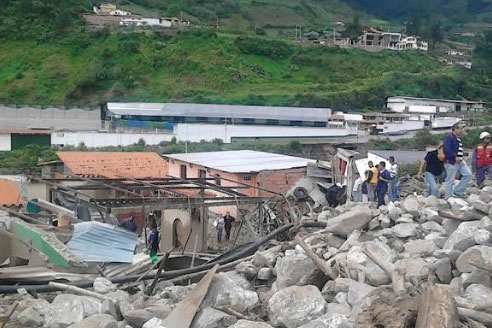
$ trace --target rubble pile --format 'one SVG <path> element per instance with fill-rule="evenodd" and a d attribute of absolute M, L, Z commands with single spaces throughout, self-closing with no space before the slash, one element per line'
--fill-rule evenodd
<path fill-rule="evenodd" d="M 492 327 L 492 187 L 486 187 L 481 190 L 471 188 L 467 199 L 453 198 L 446 200 L 409 194 L 399 202 L 376 209 L 373 205 L 352 203 L 316 213 L 316 221 L 326 223 L 325 228 L 314 228 L 304 223 L 312 221 L 312 214 L 291 229 L 292 240 L 283 242 L 271 241 L 260 250 L 231 267 L 220 267 L 206 287 L 203 282 L 178 285 L 178 281 L 194 282 L 190 278 L 159 281 L 150 296 L 146 294 L 150 281 L 144 281 L 115 285 L 105 278 L 96 278 L 92 289 L 84 290 L 71 289 L 45 294 L 28 293 L 21 289 L 17 294 L 4 296 L 0 304 L 4 310 L 16 300 L 18 305 L 5 327 L 106 328 L 178 328 L 169 324 L 169 317 L 179 316 L 177 305 L 185 302 L 196 305 L 196 314 L 189 328 L 257 328 L 280 327 L 288 328 L 359 327 Z M 190 315 L 182 312 L 183 318 Z"/>

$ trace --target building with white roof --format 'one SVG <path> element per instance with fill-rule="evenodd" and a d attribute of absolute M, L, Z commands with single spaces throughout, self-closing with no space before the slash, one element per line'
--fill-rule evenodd
<path fill-rule="evenodd" d="M 206 152 L 162 155 L 168 161 L 169 175 L 183 179 L 196 178 L 212 178 L 215 184 L 232 188 L 238 187 L 237 192 L 243 192 L 241 186 L 255 186 L 278 193 L 286 192 L 296 181 L 305 176 L 308 163 L 315 163 L 315 160 L 278 154 L 248 150 L 240 150 L 236 151 Z M 244 193 L 250 196 L 273 196 L 268 192 L 251 188 L 246 188 Z"/>

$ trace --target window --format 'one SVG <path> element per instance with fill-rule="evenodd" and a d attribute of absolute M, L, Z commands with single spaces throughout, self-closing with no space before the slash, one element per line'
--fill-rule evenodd
<path fill-rule="evenodd" d="M 221 178 L 219 174 L 217 174 L 215 180 L 215 184 L 217 185 L 221 185 Z"/>
<path fill-rule="evenodd" d="M 252 179 L 253 178 L 249 175 L 245 175 L 244 177 L 243 175 L 243 180 L 246 181 L 251 181 Z"/>
<path fill-rule="evenodd" d="M 206 170 L 204 170 L 200 169 L 199 172 L 199 178 L 201 183 L 204 183 L 206 180 Z"/>
<path fill-rule="evenodd" d="M 182 179 L 186 179 L 187 177 L 187 169 L 186 165 L 180 165 L 180 178 Z"/>

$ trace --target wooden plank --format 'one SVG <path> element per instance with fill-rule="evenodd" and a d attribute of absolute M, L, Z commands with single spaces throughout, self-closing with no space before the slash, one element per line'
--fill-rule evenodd
<path fill-rule="evenodd" d="M 431 282 L 429 281 L 424 291 L 419 300 L 417 320 L 415 326 L 417 328 L 454 328 L 458 326 L 459 319 L 458 314 L 458 309 L 454 298 L 450 291 L 436 286 Z"/>
<path fill-rule="evenodd" d="M 165 319 L 161 325 L 165 327 L 182 328 L 189 328 L 197 311 L 207 292 L 213 277 L 218 269 L 219 264 L 216 264 L 200 281 L 188 295 L 185 299 L 178 303 L 171 313 Z"/>

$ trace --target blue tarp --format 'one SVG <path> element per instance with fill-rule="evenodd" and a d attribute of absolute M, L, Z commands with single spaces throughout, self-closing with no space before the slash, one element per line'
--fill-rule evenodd
<path fill-rule="evenodd" d="M 131 263 L 136 245 L 137 239 L 136 234 L 121 228 L 112 225 L 94 221 L 74 224 L 74 231 L 71 239 L 67 245 L 70 251 L 78 256 L 83 260 L 87 262 L 114 262 Z"/>

